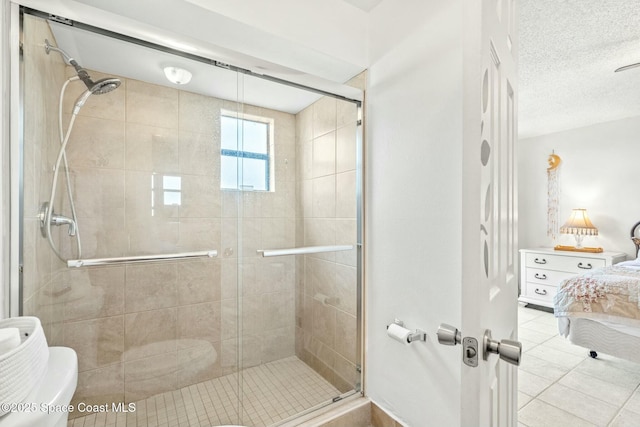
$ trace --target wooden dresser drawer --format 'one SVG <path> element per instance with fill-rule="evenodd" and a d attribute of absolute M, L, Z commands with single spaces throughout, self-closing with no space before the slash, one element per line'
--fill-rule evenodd
<path fill-rule="evenodd" d="M 582 273 L 597 268 L 604 267 L 607 265 L 605 260 L 601 259 L 579 256 L 568 256 L 552 254 L 544 254 L 528 253 L 526 256 L 526 267 L 538 268 L 548 270 L 554 270 L 568 272 Z"/>
<path fill-rule="evenodd" d="M 536 283 L 531 283 L 527 282 L 523 294 L 523 295 L 532 300 L 536 300 L 540 301 L 541 305 L 553 306 L 553 299 L 557 292 L 557 287 L 538 284 Z"/>
<path fill-rule="evenodd" d="M 552 270 L 548 270 L 532 268 L 526 268 L 526 281 L 528 282 L 551 286 L 558 286 L 562 280 L 575 276 L 576 274 L 569 272 L 564 272 Z"/>

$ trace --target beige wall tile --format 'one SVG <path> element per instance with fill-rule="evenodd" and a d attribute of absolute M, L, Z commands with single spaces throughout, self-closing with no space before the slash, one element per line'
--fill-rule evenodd
<path fill-rule="evenodd" d="M 313 141 L 307 141 L 301 143 L 297 145 L 296 149 L 297 167 L 296 174 L 299 179 L 311 179 L 313 176 Z"/>
<path fill-rule="evenodd" d="M 310 106 L 299 112 L 296 116 L 296 135 L 297 141 L 302 141 L 304 142 L 313 140 L 313 106 Z"/>
<path fill-rule="evenodd" d="M 177 325 L 177 308 L 171 308 L 169 309 L 155 310 L 129 314 L 125 315 L 125 347 L 124 360 L 127 361 L 140 359 L 158 354 L 169 353 L 175 353 L 176 349 Z"/>
<path fill-rule="evenodd" d="M 309 296 L 313 298 L 317 294 L 325 295 L 333 301 L 339 296 L 336 293 L 337 267 L 335 263 L 315 258 L 308 257 L 305 270 L 305 281 L 307 285 L 306 290 Z"/>
<path fill-rule="evenodd" d="M 336 274 L 336 280 L 335 293 L 338 299 L 336 306 L 340 309 L 352 315 L 356 315 L 357 299 L 356 291 L 357 279 L 357 272 L 356 268 L 337 264 L 335 268 Z"/>
<path fill-rule="evenodd" d="M 205 344 L 205 342 L 217 342 L 221 341 L 221 303 L 218 301 L 208 303 L 188 305 L 179 307 L 178 311 L 177 326 L 178 324 L 177 335 L 178 339 L 177 344 L 178 349 L 182 349 Z"/>
<path fill-rule="evenodd" d="M 346 125 L 356 125 L 357 119 L 358 108 L 356 104 L 352 102 L 340 100 L 337 100 L 337 121 L 336 125 L 338 129 Z"/>
<path fill-rule="evenodd" d="M 175 129 L 178 124 L 178 91 L 175 89 L 134 80 L 127 79 L 126 84 L 126 121 L 128 122 Z"/>
<path fill-rule="evenodd" d="M 221 298 L 221 269 L 220 260 L 216 259 L 205 259 L 200 261 L 185 261 L 177 263 L 178 282 L 178 304 L 181 305 L 193 304 L 203 302 L 219 301 Z"/>
<path fill-rule="evenodd" d="M 222 376 L 221 353 L 221 342 L 215 342 L 177 351 L 177 387 L 184 387 Z"/>
<path fill-rule="evenodd" d="M 338 310 L 336 313 L 335 351 L 350 362 L 354 364 L 360 362 L 356 360 L 357 338 L 357 320 L 355 316 Z"/>
<path fill-rule="evenodd" d="M 324 305 L 314 300 L 313 307 L 313 335 L 320 341 L 331 348 L 333 348 L 335 339 L 335 310 L 333 307 Z"/>
<path fill-rule="evenodd" d="M 179 129 L 200 133 L 215 134 L 220 132 L 220 113 L 223 103 L 221 99 L 214 98 L 185 91 L 179 91 Z"/>
<path fill-rule="evenodd" d="M 336 132 L 332 131 L 314 139 L 312 146 L 312 178 L 315 178 L 335 174 L 336 170 Z"/>
<path fill-rule="evenodd" d="M 125 267 L 119 267 L 111 267 L 72 269 L 63 272 L 61 276 L 61 283 L 54 293 L 53 300 L 55 304 L 61 304 L 64 308 L 64 321 L 91 319 L 124 314 L 124 305 Z"/>
<path fill-rule="evenodd" d="M 341 173 L 336 175 L 336 209 L 335 216 L 338 218 L 356 218 L 356 174 L 354 170 L 349 172 Z"/>
<path fill-rule="evenodd" d="M 357 240 L 357 223 L 355 219 L 336 219 L 335 223 L 336 231 L 336 245 L 354 245 L 353 249 L 349 251 L 336 252 L 336 262 L 342 264 L 348 265 L 353 267 L 357 266 L 357 250 L 356 246 Z"/>
<path fill-rule="evenodd" d="M 226 299 L 221 301 L 221 339 L 223 341 L 235 338 L 239 335 L 238 326 L 238 301 L 235 297 L 234 299 Z"/>
<path fill-rule="evenodd" d="M 331 97 L 324 97 L 313 104 L 313 134 L 314 138 L 323 135 L 336 129 L 336 99 Z"/>
<path fill-rule="evenodd" d="M 130 402 L 140 400 L 148 397 L 154 395 L 169 391 L 175 390 L 177 386 L 177 354 L 175 351 L 171 353 L 159 355 L 125 363 L 125 398 L 126 402 Z"/>
<path fill-rule="evenodd" d="M 291 327 L 286 327 L 284 328 L 276 329 L 265 332 L 264 336 L 262 352 L 263 356 L 261 362 L 265 363 L 292 356 L 294 355 L 295 339 L 294 329 Z"/>
<path fill-rule="evenodd" d="M 179 152 L 180 172 L 187 174 L 203 175 L 212 176 L 219 184 L 220 176 L 220 143 L 218 138 L 213 134 L 198 133 L 181 130 L 179 133 Z"/>
<path fill-rule="evenodd" d="M 338 173 L 357 169 L 356 168 L 356 134 L 357 128 L 355 124 L 351 124 L 337 129 L 336 146 L 336 172 Z"/>
<path fill-rule="evenodd" d="M 387 414 L 387 413 L 372 402 L 371 405 L 371 420 L 373 427 L 397 427 L 402 426 Z"/>
<path fill-rule="evenodd" d="M 157 263 L 159 264 L 136 265 L 126 265 L 125 307 L 125 312 L 130 313 L 169 307 L 175 307 L 177 303 L 177 265 L 174 263 Z"/>
<path fill-rule="evenodd" d="M 81 402 L 88 404 L 101 404 L 113 402 L 124 402 L 124 363 L 119 363 L 102 368 L 79 373 L 78 376 L 78 384 L 74 395 L 71 404 L 75 406 Z"/>
<path fill-rule="evenodd" d="M 122 358 L 124 346 L 124 323 L 123 316 L 116 316 L 76 322 L 66 323 L 64 329 L 64 346 L 72 348 L 75 350 L 78 356 L 78 366 L 79 372 L 82 372 L 122 362 Z"/>
<path fill-rule="evenodd" d="M 124 153 L 125 131 L 123 122 L 83 116 L 78 116 L 75 122 L 70 135 L 66 150 L 68 162 L 75 167 L 87 167 L 121 169 L 124 167 Z"/>
<path fill-rule="evenodd" d="M 120 217 L 124 214 L 123 207 L 123 203 L 125 195 L 125 175 L 124 171 L 116 169 L 90 169 L 83 167 L 80 168 L 72 167 L 73 175 L 73 181 L 74 199 L 78 216 L 94 218 L 106 216 L 116 216 Z M 66 199 L 66 190 L 58 193 L 59 199 Z M 66 215 L 70 215 L 69 210 L 65 209 L 65 212 L 58 212 Z"/>
<path fill-rule="evenodd" d="M 221 236 L 221 223 L 219 218 L 181 218 L 179 226 L 179 250 L 188 252 L 193 251 L 208 250 L 220 248 Z"/>
<path fill-rule="evenodd" d="M 191 217 L 208 218 L 221 217 L 221 191 L 219 187 L 219 181 L 210 176 L 181 175 L 181 203 L 179 212 L 181 218 Z"/>
<path fill-rule="evenodd" d="M 179 171 L 179 158 L 178 133 L 176 129 L 172 129 L 139 124 L 137 123 L 125 123 L 125 161 L 126 169 L 132 171 L 143 171 L 161 173 L 172 173 L 177 174 Z"/>
<path fill-rule="evenodd" d="M 336 214 L 336 175 L 330 175 L 319 178 L 312 179 L 312 216 L 316 218 L 334 218 Z"/>
<path fill-rule="evenodd" d="M 238 282 L 238 272 L 239 266 L 236 258 L 230 258 L 221 260 L 221 299 L 238 298 L 239 289 Z"/>
<path fill-rule="evenodd" d="M 294 295 L 290 292 L 278 292 L 274 293 L 266 294 L 263 297 L 263 319 L 262 330 L 266 331 L 285 328 L 289 327 L 290 329 L 294 324 Z"/>

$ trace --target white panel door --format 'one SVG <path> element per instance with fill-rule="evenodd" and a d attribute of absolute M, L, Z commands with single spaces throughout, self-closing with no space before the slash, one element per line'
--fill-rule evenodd
<path fill-rule="evenodd" d="M 517 367 L 504 361 L 496 354 L 488 354 L 487 360 L 483 359 L 483 334 L 490 329 L 494 340 L 517 339 L 517 252 L 515 154 L 517 106 L 516 101 L 516 61 L 517 57 L 515 0 L 478 0 L 464 3 L 475 10 L 468 10 L 466 19 L 474 22 L 465 28 L 472 32 L 465 37 L 465 113 L 464 160 L 465 165 L 463 215 L 463 291 L 461 332 L 463 337 L 472 337 L 478 340 L 478 367 L 462 366 L 462 426 L 514 426 L 517 422 Z"/>

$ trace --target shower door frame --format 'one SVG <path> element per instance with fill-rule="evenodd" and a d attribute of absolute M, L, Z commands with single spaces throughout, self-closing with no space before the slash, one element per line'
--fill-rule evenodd
<path fill-rule="evenodd" d="M 10 204 L 9 225 L 10 233 L 9 253 L 3 255 L 9 263 L 7 270 L 10 284 L 4 295 L 9 300 L 5 301 L 9 316 L 22 316 L 22 304 L 23 210 L 23 187 L 22 182 L 24 121 L 23 94 L 24 90 L 23 63 L 21 56 L 21 47 L 22 15 L 26 13 L 48 20 L 66 19 L 56 13 L 59 8 L 61 14 L 72 12 L 57 4 L 52 5 L 36 0 L 24 0 L 16 2 L 9 2 L 10 38 L 9 66 L 3 65 L 10 78 L 10 108 L 8 113 L 10 126 L 9 146 Z M 364 176 L 365 158 L 363 102 L 364 92 L 360 91 L 360 96 L 353 98 L 319 88 L 310 86 L 255 72 L 209 58 L 192 54 L 172 47 L 88 24 L 74 19 L 68 19 L 75 27 L 186 58 L 251 76 L 355 104 L 357 109 L 356 144 L 356 253 L 357 262 L 356 271 L 356 310 L 357 314 L 356 343 L 356 358 L 360 377 L 355 389 L 332 401 L 336 402 L 345 396 L 364 395 L 364 300 L 364 197 Z M 314 407 L 296 414 L 296 418 L 315 411 L 319 407 Z M 50 10 L 47 12 L 32 8 L 34 6 Z"/>

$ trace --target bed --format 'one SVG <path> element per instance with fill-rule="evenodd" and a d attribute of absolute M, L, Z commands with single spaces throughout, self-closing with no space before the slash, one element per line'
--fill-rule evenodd
<path fill-rule="evenodd" d="M 631 238 L 636 247 L 637 259 L 594 270 L 563 280 L 554 299 L 554 312 L 558 322 L 559 333 L 569 339 L 572 343 L 589 349 L 591 357 L 597 357 L 597 351 L 640 363 L 640 240 L 637 236 L 640 231 L 640 221 L 631 228 Z"/>

